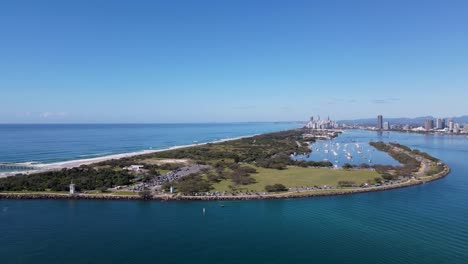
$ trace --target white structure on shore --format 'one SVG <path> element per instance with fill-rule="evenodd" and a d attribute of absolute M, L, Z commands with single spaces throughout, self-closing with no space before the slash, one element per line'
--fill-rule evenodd
<path fill-rule="evenodd" d="M 75 188 L 75 184 L 73 183 L 72 182 L 69 186 L 69 191 L 71 195 L 75 194 L 76 190 Z"/>
<path fill-rule="evenodd" d="M 140 171 L 143 169 L 144 165 L 133 165 L 129 166 L 123 169 L 125 169 L 129 171 L 139 172 Z"/>

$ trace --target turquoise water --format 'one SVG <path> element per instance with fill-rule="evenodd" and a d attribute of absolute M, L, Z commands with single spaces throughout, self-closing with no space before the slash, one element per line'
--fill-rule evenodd
<path fill-rule="evenodd" d="M 432 183 L 397 190 L 333 197 L 260 201 L 200 202 L 157 202 L 99 201 L 32 201 L 0 200 L 0 249 L 1 263 L 229 263 L 448 263 L 468 263 L 468 163 L 468 137 L 457 137 L 394 133 L 384 134 L 362 131 L 349 131 L 350 135 L 360 139 L 394 141 L 418 148 L 442 159 L 451 166 L 452 172 L 445 178 Z M 206 215 L 201 214 L 206 207 Z"/>

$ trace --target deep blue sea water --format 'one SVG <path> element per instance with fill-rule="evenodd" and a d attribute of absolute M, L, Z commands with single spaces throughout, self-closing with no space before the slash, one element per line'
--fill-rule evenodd
<path fill-rule="evenodd" d="M 201 143 L 230 138 L 268 132 L 278 131 L 301 126 L 297 123 L 264 123 L 220 123 L 198 124 L 71 124 L 41 125 L 37 124 L 17 125 L 0 125 L 0 162 L 39 162 L 46 163 L 87 158 L 152 149 L 159 149 L 196 143 Z"/>
<path fill-rule="evenodd" d="M 447 177 L 432 183 L 400 189 L 380 192 L 331 197 L 282 200 L 213 202 L 161 202 L 109 201 L 34 201 L 0 200 L 0 263 L 309 263 L 464 263 L 468 262 L 468 138 L 457 136 L 445 136 L 357 131 L 348 131 L 346 137 L 357 137 L 360 141 L 373 140 L 395 141 L 420 149 L 440 158 L 450 165 L 452 171 Z M 202 214 L 202 208 L 206 208 L 206 216 Z"/>

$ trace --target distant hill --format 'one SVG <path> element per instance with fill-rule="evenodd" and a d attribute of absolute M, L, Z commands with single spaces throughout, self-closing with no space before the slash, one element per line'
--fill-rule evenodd
<path fill-rule="evenodd" d="M 432 116 L 426 116 L 411 118 L 399 117 L 401 118 L 386 118 L 384 115 L 384 122 L 388 121 L 391 124 L 403 124 L 418 125 L 422 126 L 423 125 L 425 120 L 427 119 L 431 119 L 435 120 L 436 118 Z M 350 125 L 375 125 L 377 121 L 377 120 L 376 116 L 375 118 L 369 118 L 350 120 L 340 120 L 336 122 L 341 123 L 342 123 Z M 465 116 L 456 117 L 452 117 L 453 121 L 457 123 L 464 124 L 468 124 L 468 115 L 463 115 Z"/>

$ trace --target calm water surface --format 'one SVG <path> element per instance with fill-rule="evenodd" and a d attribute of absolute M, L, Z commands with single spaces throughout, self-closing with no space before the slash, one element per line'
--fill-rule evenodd
<path fill-rule="evenodd" d="M 298 160 L 325 161 L 331 161 L 336 167 L 340 167 L 347 163 L 354 165 L 368 164 L 369 165 L 379 164 L 392 165 L 401 165 L 397 161 L 390 157 L 387 153 L 380 151 L 369 145 L 369 132 L 365 131 L 346 131 L 339 136 L 330 140 L 323 140 L 317 141 L 311 145 L 312 152 L 307 155 L 298 155 L 294 158 Z M 388 140 L 388 133 L 383 134 L 378 134 L 374 140 Z"/>
<path fill-rule="evenodd" d="M 467 137 L 433 136 L 394 133 L 378 134 L 374 132 L 352 131 L 347 136 L 354 136 L 362 141 L 375 140 L 396 141 L 422 150 L 442 159 L 451 166 L 453 172 L 444 179 L 424 185 L 389 191 L 333 197 L 267 201 L 199 202 L 54 201 L 26 201 L 0 200 L 0 251 L 1 263 L 229 263 L 439 263 L 468 263 L 468 141 Z M 206 216 L 202 214 L 202 208 L 206 208 Z"/>

